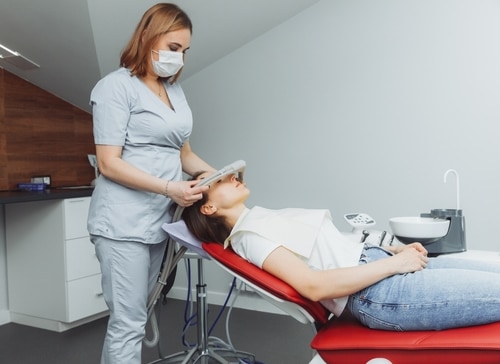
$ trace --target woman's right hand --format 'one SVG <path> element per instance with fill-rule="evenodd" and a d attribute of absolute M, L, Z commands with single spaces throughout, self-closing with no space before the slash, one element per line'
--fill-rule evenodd
<path fill-rule="evenodd" d="M 393 265 L 394 270 L 396 274 L 410 273 L 422 270 L 426 267 L 428 260 L 426 253 L 420 251 L 414 247 L 405 249 L 390 258 L 389 259 Z"/>
<path fill-rule="evenodd" d="M 170 198 L 180 206 L 185 207 L 190 206 L 194 203 L 202 198 L 202 193 L 208 190 L 209 186 L 195 186 L 199 181 L 195 180 L 191 181 L 168 181 L 167 195 Z"/>

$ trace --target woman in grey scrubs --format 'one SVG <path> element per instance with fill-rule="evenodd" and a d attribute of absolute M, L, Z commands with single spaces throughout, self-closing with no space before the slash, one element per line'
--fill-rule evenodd
<path fill-rule="evenodd" d="M 100 172 L 91 201 L 88 222 L 88 228 L 101 265 L 103 293 L 110 312 L 109 321 L 100 364 L 140 364 L 142 344 L 147 318 L 147 299 L 159 273 L 167 236 L 161 228 L 162 224 L 171 220 L 169 205 L 174 202 L 182 206 L 189 206 L 199 199 L 208 187 L 195 187 L 196 181 L 182 181 L 182 171 L 190 175 L 200 170 L 215 170 L 191 150 L 189 139 L 192 128 L 192 114 L 181 88 L 177 82 L 186 51 L 190 46 L 192 27 L 189 17 L 174 4 L 156 4 L 146 11 L 121 56 L 119 69 L 109 74 L 97 83 L 91 94 L 96 152 Z"/>

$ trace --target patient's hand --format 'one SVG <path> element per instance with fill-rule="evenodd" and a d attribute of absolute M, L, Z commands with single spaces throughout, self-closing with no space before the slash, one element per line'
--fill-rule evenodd
<path fill-rule="evenodd" d="M 427 252 L 420 243 L 415 243 L 402 247 L 401 251 L 397 254 L 387 259 L 393 264 L 393 268 L 397 274 L 411 273 L 417 271 L 423 270 L 426 266 L 428 261 Z"/>
<path fill-rule="evenodd" d="M 413 247 L 414 248 L 418 251 L 427 256 L 428 252 L 422 244 L 418 242 L 417 242 L 410 244 L 409 247 Z"/>
<path fill-rule="evenodd" d="M 404 245 L 394 246 L 389 250 L 396 254 L 398 254 L 407 249 L 414 249 L 418 251 L 427 256 L 428 252 L 421 243 L 417 242 L 415 242 L 410 244 Z"/>

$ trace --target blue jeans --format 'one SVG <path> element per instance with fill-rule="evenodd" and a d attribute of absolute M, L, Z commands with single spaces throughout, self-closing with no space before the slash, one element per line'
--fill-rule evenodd
<path fill-rule="evenodd" d="M 399 331 L 422 330 L 439 330 L 457 327 L 477 325 L 500 321 L 500 263 L 479 261 L 449 257 L 443 258 L 429 258 L 428 267 L 421 271 L 391 276 L 350 296 L 347 306 L 348 311 L 364 325 L 376 329 Z M 365 246 L 359 264 L 366 264 L 393 254 L 375 246 Z"/>

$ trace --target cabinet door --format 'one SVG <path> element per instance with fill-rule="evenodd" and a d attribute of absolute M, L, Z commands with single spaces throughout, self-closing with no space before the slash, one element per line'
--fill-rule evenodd
<path fill-rule="evenodd" d="M 106 307 L 101 293 L 100 278 L 100 268 L 94 251 L 94 247 L 90 242 L 86 226 L 90 197 L 62 200 L 51 200 L 6 205 L 6 236 L 9 303 L 9 310 L 24 323 L 47 328 L 53 327 L 45 321 L 49 321 L 70 323 L 104 311 Z"/>
<path fill-rule="evenodd" d="M 68 199 L 64 200 L 64 211 L 65 237 L 67 239 L 71 239 L 83 237 L 88 236 L 87 224 L 87 220 L 90 201 L 89 196 L 84 198 L 76 198 Z"/>
<path fill-rule="evenodd" d="M 96 275 L 68 282 L 68 302 L 67 306 L 68 310 L 67 317 L 67 322 L 71 322 L 108 310 L 102 294 L 101 283 L 101 274 Z"/>
<path fill-rule="evenodd" d="M 64 231 L 62 224 L 61 201 L 57 200 L 50 200 L 6 205 L 7 270 L 8 274 L 9 310 L 15 313 L 55 320 L 60 320 L 64 318 L 66 293 L 65 284 L 65 260 L 63 243 Z"/>
<path fill-rule="evenodd" d="M 81 238 L 66 240 L 65 244 L 66 248 L 66 275 L 67 281 L 71 281 L 77 279 L 100 273 L 100 266 L 96 255 L 94 246 L 90 241 L 89 236 Z"/>

